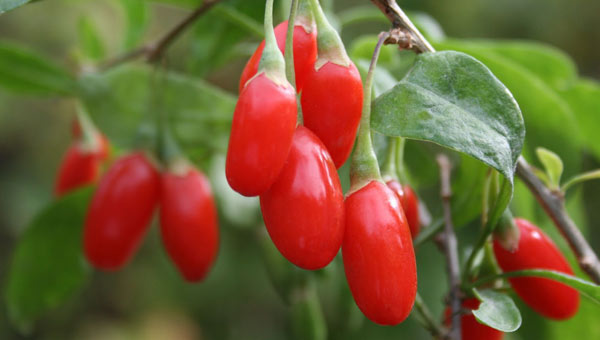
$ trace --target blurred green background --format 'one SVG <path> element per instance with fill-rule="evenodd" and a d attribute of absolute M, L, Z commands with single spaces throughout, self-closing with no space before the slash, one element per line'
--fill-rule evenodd
<path fill-rule="evenodd" d="M 101 129 L 107 133 L 117 151 L 129 148 L 141 117 L 152 110 L 169 110 L 176 133 L 190 158 L 211 175 L 219 201 L 222 240 L 218 261 L 205 283 L 185 284 L 165 256 L 155 225 L 131 263 L 119 273 L 92 273 L 64 304 L 50 310 L 24 334 L 11 324 L 3 293 L 0 313 L 0 339 L 290 339 L 289 309 L 270 284 L 258 242 L 263 236 L 256 201 L 241 201 L 226 190 L 220 155 L 226 150 L 227 132 L 237 93 L 237 82 L 245 61 L 259 43 L 264 0 L 227 0 L 202 18 L 172 46 L 163 65 L 173 73 L 160 68 L 155 71 L 139 62 L 102 74 L 94 72 L 92 66 L 145 42 L 153 41 L 184 17 L 200 1 L 188 0 L 143 1 L 139 0 L 57 0 L 36 2 L 0 15 L 0 38 L 3 45 L 20 47 L 67 70 L 76 78 L 77 91 Z M 566 176 L 600 167 L 600 137 L 595 137 L 600 106 L 581 104 L 599 93 L 597 84 L 589 85 L 590 90 L 577 92 L 578 86 L 589 88 L 569 68 L 576 64 L 580 76 L 600 79 L 600 2 L 596 0 L 530 0 L 526 1 L 458 0 L 452 1 L 412 0 L 399 2 L 436 41 L 440 48 L 463 49 L 486 63 L 513 92 L 522 107 L 528 130 L 526 156 L 531 159 L 533 147 L 544 146 L 558 152 L 565 162 Z M 53 200 L 52 191 L 56 169 L 70 141 L 70 123 L 74 115 L 73 94 L 57 96 L 57 91 L 16 88 L 1 83 L 0 92 L 0 275 L 4 289 L 12 255 L 19 239 L 36 214 Z M 397 327 L 381 327 L 363 319 L 349 300 L 340 257 L 326 269 L 315 275 L 330 338 L 347 339 L 429 338 L 413 317 Z M 553 70 L 533 70 L 505 63 L 490 53 L 490 46 L 471 46 L 463 40 L 435 39 L 435 26 L 428 24 L 433 17 L 448 37 L 536 40 L 561 49 L 565 54 L 552 50 L 567 71 L 568 84 L 548 84 L 544 72 L 553 75 Z M 579 315 L 566 322 L 545 321 L 519 302 L 523 316 L 523 328 L 505 339 L 600 339 L 599 307 L 583 299 Z M 323 1 L 331 18 L 342 30 L 342 36 L 354 58 L 362 56 L 359 37 L 373 35 L 389 26 L 368 0 Z M 430 242 L 418 248 L 419 290 L 435 315 L 441 315 L 447 286 L 443 257 Z M 408 142 L 407 161 L 416 188 L 434 216 L 439 216 L 437 170 L 432 156 L 439 149 L 424 143 Z M 596 249 L 600 251 L 599 212 L 600 182 L 589 182 L 567 196 L 569 209 Z M 567 254 L 568 248 L 523 185 L 517 182 L 513 211 L 535 221 L 548 231 Z M 455 192 L 475 184 L 468 178 L 482 169 L 475 161 L 455 154 Z M 466 213 L 458 235 L 462 248 L 469 249 L 477 227 L 477 203 L 473 214 Z M 387 65 L 399 79 L 413 56 L 389 49 L 392 59 Z M 356 13 L 379 15 L 379 19 L 356 22 L 348 21 Z M 5 81 L 12 65 L 0 59 L 0 80 Z M 276 1 L 279 21 L 285 12 L 285 1 Z M 43 265 L 54 255 L 50 252 L 35 265 Z M 527 73 L 523 80 L 513 75 L 516 69 Z M 341 169 L 342 180 L 347 182 L 347 169 Z"/>

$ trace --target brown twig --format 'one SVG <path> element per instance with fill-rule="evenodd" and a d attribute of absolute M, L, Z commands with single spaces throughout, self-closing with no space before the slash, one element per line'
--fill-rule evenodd
<path fill-rule="evenodd" d="M 443 154 L 438 154 L 437 160 L 440 170 L 441 189 L 440 192 L 444 213 L 444 218 L 445 224 L 443 240 L 443 248 L 445 255 L 450 287 L 450 304 L 452 315 L 452 326 L 448 335 L 449 339 L 459 340 L 461 337 L 461 317 L 460 312 L 461 308 L 460 283 L 460 270 L 459 265 L 457 241 L 452 221 L 450 200 L 452 194 L 450 181 L 451 165 L 447 156 Z"/>
<path fill-rule="evenodd" d="M 435 50 L 414 25 L 408 17 L 397 4 L 395 0 L 371 0 L 386 16 L 391 21 L 394 28 L 399 28 L 406 31 L 411 38 L 410 46 L 417 52 L 434 52 Z"/>
<path fill-rule="evenodd" d="M 519 157 L 516 172 L 520 179 L 525 183 L 565 238 L 576 256 L 580 267 L 595 283 L 600 284 L 600 262 L 596 254 L 566 211 L 562 193 L 552 191 L 536 176 L 531 167 L 523 157 Z"/>
<path fill-rule="evenodd" d="M 143 45 L 137 48 L 127 52 L 122 55 L 113 58 L 106 61 L 98 67 L 101 72 L 119 65 L 138 58 L 145 57 L 147 62 L 154 62 L 160 59 L 168 48 L 191 24 L 205 13 L 211 8 L 222 0 L 205 0 L 202 5 L 193 11 L 174 27 L 155 42 Z"/>

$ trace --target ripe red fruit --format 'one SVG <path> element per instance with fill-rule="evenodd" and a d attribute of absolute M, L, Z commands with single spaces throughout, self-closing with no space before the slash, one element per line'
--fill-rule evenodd
<path fill-rule="evenodd" d="M 96 134 L 97 139 L 94 145 L 88 145 L 81 137 L 81 132 L 68 149 L 60 165 L 55 183 L 55 188 L 54 190 L 55 196 L 59 197 L 70 191 L 86 185 L 94 183 L 97 179 L 102 160 L 103 161 L 108 157 L 108 142 L 105 136 L 100 133 Z"/>
<path fill-rule="evenodd" d="M 471 312 L 479 307 L 480 301 L 475 298 L 472 298 L 462 301 L 462 308 L 469 309 L 469 313 L 461 315 L 461 340 L 502 340 L 504 333 L 500 331 L 480 323 L 479 323 Z M 447 327 L 450 327 L 451 323 L 451 312 L 450 308 L 446 308 L 444 322 Z"/>
<path fill-rule="evenodd" d="M 302 24 L 296 23 L 294 29 L 293 43 L 294 65 L 297 91 L 299 94 L 304 85 L 305 81 L 307 75 L 313 67 L 316 59 L 317 53 L 316 30 L 313 28 L 309 33 Z M 260 61 L 265 44 L 264 39 L 248 61 L 244 69 L 240 78 L 239 91 L 241 93 L 248 80 L 252 78 L 257 73 Z M 285 49 L 286 36 L 288 25 L 288 21 L 286 20 L 275 27 L 274 31 L 279 49 L 283 54 Z"/>
<path fill-rule="evenodd" d="M 301 101 L 305 126 L 315 133 L 328 149 L 337 168 L 341 167 L 348 157 L 352 149 L 356 135 L 361 116 L 363 101 L 363 90 L 360 75 L 354 64 L 349 60 L 349 66 L 345 67 L 331 62 L 327 62 L 317 70 L 313 67 L 307 77 L 302 94 Z"/>
<path fill-rule="evenodd" d="M 526 220 L 517 218 L 514 220 L 520 232 L 520 236 L 517 248 L 513 253 L 504 249 L 498 240 L 494 239 L 494 252 L 498 263 L 503 272 L 508 272 L 529 269 L 545 269 L 557 271 L 569 274 L 573 274 L 571 267 L 550 238 L 540 229 Z M 544 278 L 525 277 L 509 278 L 511 286 L 524 302 L 537 312 L 546 317 L 559 320 L 571 318 L 577 311 L 579 303 L 579 293 L 574 289 L 559 282 Z"/>
<path fill-rule="evenodd" d="M 236 191 L 245 196 L 255 196 L 264 193 L 276 179 L 284 164 L 291 145 L 296 125 L 296 117 L 297 113 L 295 92 L 290 84 L 281 85 L 277 84 L 263 73 L 250 81 L 240 95 L 234 114 L 228 148 L 226 164 L 226 177 L 231 187 Z"/>
<path fill-rule="evenodd" d="M 413 239 L 417 236 L 420 230 L 419 215 L 418 199 L 416 195 L 410 186 L 406 185 L 402 186 L 397 180 L 391 180 L 386 183 L 389 188 L 397 195 L 399 199 L 408 223 L 411 233 Z"/>
<path fill-rule="evenodd" d="M 217 255 L 219 237 L 216 208 L 209 182 L 204 174 L 193 168 L 189 168 L 184 175 L 167 172 L 162 175 L 160 199 L 160 220 L 162 240 L 168 254 L 186 280 L 192 282 L 202 280 L 210 269 Z"/>
<path fill-rule="evenodd" d="M 74 189 L 94 183 L 97 180 L 100 164 L 99 160 L 96 153 L 84 150 L 76 143 L 74 143 L 69 148 L 61 163 L 57 176 L 55 184 L 55 195 L 59 197 Z"/>
<path fill-rule="evenodd" d="M 415 300 L 417 284 L 416 261 L 409 229 L 406 219 L 400 211 L 400 203 L 396 195 L 383 182 L 371 181 L 365 186 L 349 195 L 345 202 L 345 231 L 342 250 L 346 278 L 355 301 L 363 313 L 373 322 L 384 325 L 394 325 L 400 323 L 409 315 Z"/>
<path fill-rule="evenodd" d="M 148 228 L 154 209 L 159 197 L 160 178 L 154 166 L 148 162 L 143 154 L 138 152 L 122 157 L 116 161 L 102 178 L 90 204 L 85 222 L 84 237 L 84 251 L 87 258 L 96 268 L 107 270 L 117 270 L 127 262 L 137 248 L 145 232 Z"/>
<path fill-rule="evenodd" d="M 284 167 L 274 184 L 260 197 L 261 207 L 265 224 L 272 240 L 280 252 L 291 262 L 302 268 L 312 270 L 324 267 L 331 262 L 338 252 L 342 243 L 344 228 L 344 199 L 341 186 L 335 166 L 324 145 L 311 131 L 299 125 L 294 135 L 293 143 Z"/>

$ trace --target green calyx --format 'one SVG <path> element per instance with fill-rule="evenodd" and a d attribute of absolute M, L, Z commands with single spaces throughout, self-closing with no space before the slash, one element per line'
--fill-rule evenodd
<path fill-rule="evenodd" d="M 256 76 L 264 72 L 266 76 L 279 86 L 287 86 L 288 84 L 285 72 L 285 61 L 282 53 L 278 48 L 273 26 L 273 0 L 267 0 L 265 11 L 264 25 L 265 35 L 265 45 L 259 65 L 258 71 Z"/>
<path fill-rule="evenodd" d="M 316 30 L 316 24 L 314 19 L 312 6 L 310 0 L 292 0 L 294 1 L 298 1 L 297 16 L 294 25 L 297 26 L 301 26 L 304 28 L 305 32 L 310 33 Z"/>
<path fill-rule="evenodd" d="M 345 67 L 349 67 L 350 63 L 350 60 L 347 54 L 340 36 L 327 19 L 317 0 L 311 0 L 312 7 L 316 22 L 317 30 L 318 55 L 315 64 L 315 69 L 319 69 L 328 62 L 330 62 Z"/>
<path fill-rule="evenodd" d="M 363 96 L 363 109 L 355 149 L 352 155 L 350 173 L 351 184 L 350 193 L 357 191 L 373 180 L 382 181 L 377 158 L 373 148 L 370 123 L 372 88 L 374 73 L 377 61 L 383 42 L 386 38 L 386 34 L 382 34 L 375 48 L 367 76 L 364 83 Z"/>

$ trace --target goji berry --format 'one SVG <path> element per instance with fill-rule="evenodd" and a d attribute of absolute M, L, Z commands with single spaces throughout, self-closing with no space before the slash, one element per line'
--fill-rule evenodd
<path fill-rule="evenodd" d="M 324 145 L 311 131 L 300 125 L 296 130 L 286 164 L 271 188 L 260 197 L 261 207 L 265 224 L 272 240 L 282 254 L 291 262 L 302 268 L 312 270 L 322 268 L 331 262 L 338 252 L 342 242 L 344 227 L 344 200 L 341 186 L 335 166 Z"/>

